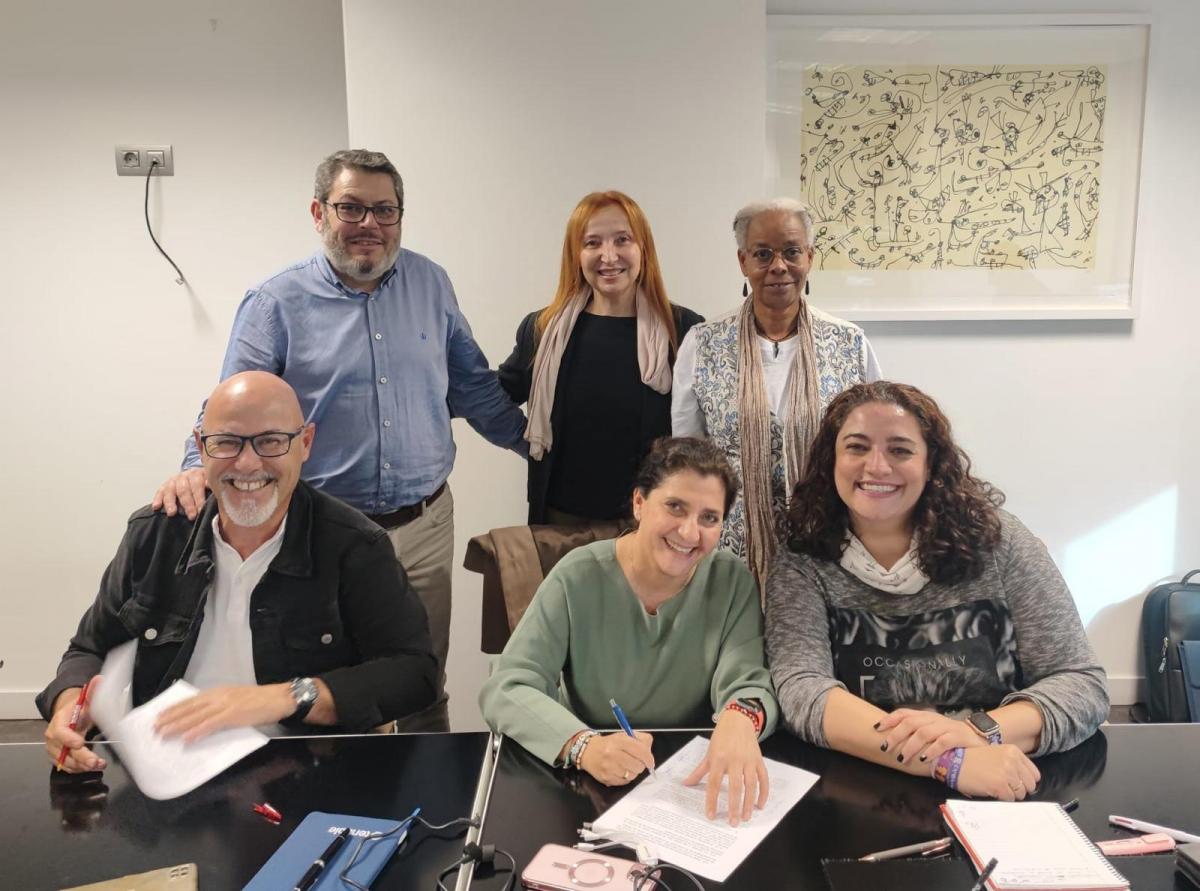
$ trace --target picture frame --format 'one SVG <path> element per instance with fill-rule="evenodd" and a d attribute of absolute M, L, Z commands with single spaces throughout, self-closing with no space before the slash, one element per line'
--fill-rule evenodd
<path fill-rule="evenodd" d="M 769 194 L 802 199 L 813 211 L 815 244 L 811 301 L 822 309 L 849 320 L 1128 319 L 1137 315 L 1134 263 L 1150 22 L 1149 15 L 767 15 L 767 185 Z"/>

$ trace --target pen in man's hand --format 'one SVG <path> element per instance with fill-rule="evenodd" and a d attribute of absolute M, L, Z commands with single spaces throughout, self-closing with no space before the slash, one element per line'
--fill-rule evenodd
<path fill-rule="evenodd" d="M 986 865 L 979 875 L 975 883 L 969 891 L 984 891 L 988 879 L 997 866 L 998 862 L 997 858 L 993 857 Z"/>
<path fill-rule="evenodd" d="M 861 861 L 870 862 L 876 862 L 904 857 L 919 854 L 924 854 L 950 845 L 952 840 L 948 837 L 937 839 L 871 853 L 860 858 Z"/>
<path fill-rule="evenodd" d="M 626 734 L 631 738 L 635 738 L 634 732 L 629 722 L 622 709 L 613 698 L 609 698 L 610 706 L 619 725 Z M 656 779 L 656 775 L 654 767 L 650 766 L 648 769 L 651 776 Z"/>
<path fill-rule="evenodd" d="M 81 689 L 80 693 L 73 707 L 71 717 L 68 724 L 68 728 L 73 732 L 78 731 L 79 723 L 84 705 L 86 701 L 87 692 L 91 683 L 90 678 Z M 68 753 L 68 748 L 64 745 L 61 748 L 55 764 L 57 770 L 62 770 L 64 764 Z"/>
<path fill-rule="evenodd" d="M 350 830 L 348 826 L 338 834 L 318 859 L 314 861 L 296 885 L 293 891 L 309 891 L 316 882 L 330 861 L 334 859 L 340 849 L 349 837 Z"/>

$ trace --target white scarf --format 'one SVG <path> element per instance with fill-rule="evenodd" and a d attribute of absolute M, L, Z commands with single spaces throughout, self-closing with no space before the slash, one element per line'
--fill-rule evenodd
<path fill-rule="evenodd" d="M 890 594 L 911 595 L 918 593 L 931 579 L 920 569 L 915 538 L 911 541 L 909 550 L 890 570 L 882 567 L 853 533 L 847 532 L 847 544 L 840 561 L 841 566 L 865 584 Z"/>
<path fill-rule="evenodd" d="M 531 458 L 539 461 L 553 446 L 553 434 L 550 422 L 561 361 L 579 315 L 592 297 L 591 287 L 585 287 L 568 302 L 543 332 L 534 360 L 531 386 L 527 404 L 528 422 L 525 433 Z M 639 287 L 636 297 L 637 343 L 638 362 L 642 382 L 660 394 L 669 393 L 672 382 L 672 370 L 670 364 L 670 337 L 665 325 Z"/>

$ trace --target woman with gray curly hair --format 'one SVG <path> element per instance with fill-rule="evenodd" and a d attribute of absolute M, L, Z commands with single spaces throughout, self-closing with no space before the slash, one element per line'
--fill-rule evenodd
<path fill-rule="evenodd" d="M 815 309 L 805 301 L 814 256 L 812 218 L 803 203 L 786 197 L 744 206 L 733 219 L 738 261 L 746 279 L 741 306 L 690 331 L 681 344 L 674 371 L 671 430 L 675 436 L 709 436 L 740 473 L 743 492 L 727 516 L 720 544 L 745 560 L 761 587 L 777 545 L 786 535 L 787 499 L 804 467 L 805 458 L 825 406 L 840 392 L 855 383 L 877 380 L 881 374 L 873 351 L 861 328 Z"/>

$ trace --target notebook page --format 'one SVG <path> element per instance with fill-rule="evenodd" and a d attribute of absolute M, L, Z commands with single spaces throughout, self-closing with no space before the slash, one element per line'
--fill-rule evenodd
<path fill-rule="evenodd" d="M 948 801 L 942 807 L 948 823 L 970 853 L 978 869 L 994 857 L 999 862 L 988 884 L 995 889 L 1125 889 L 1129 885 L 1109 864 L 1057 803 L 1035 802 Z"/>

